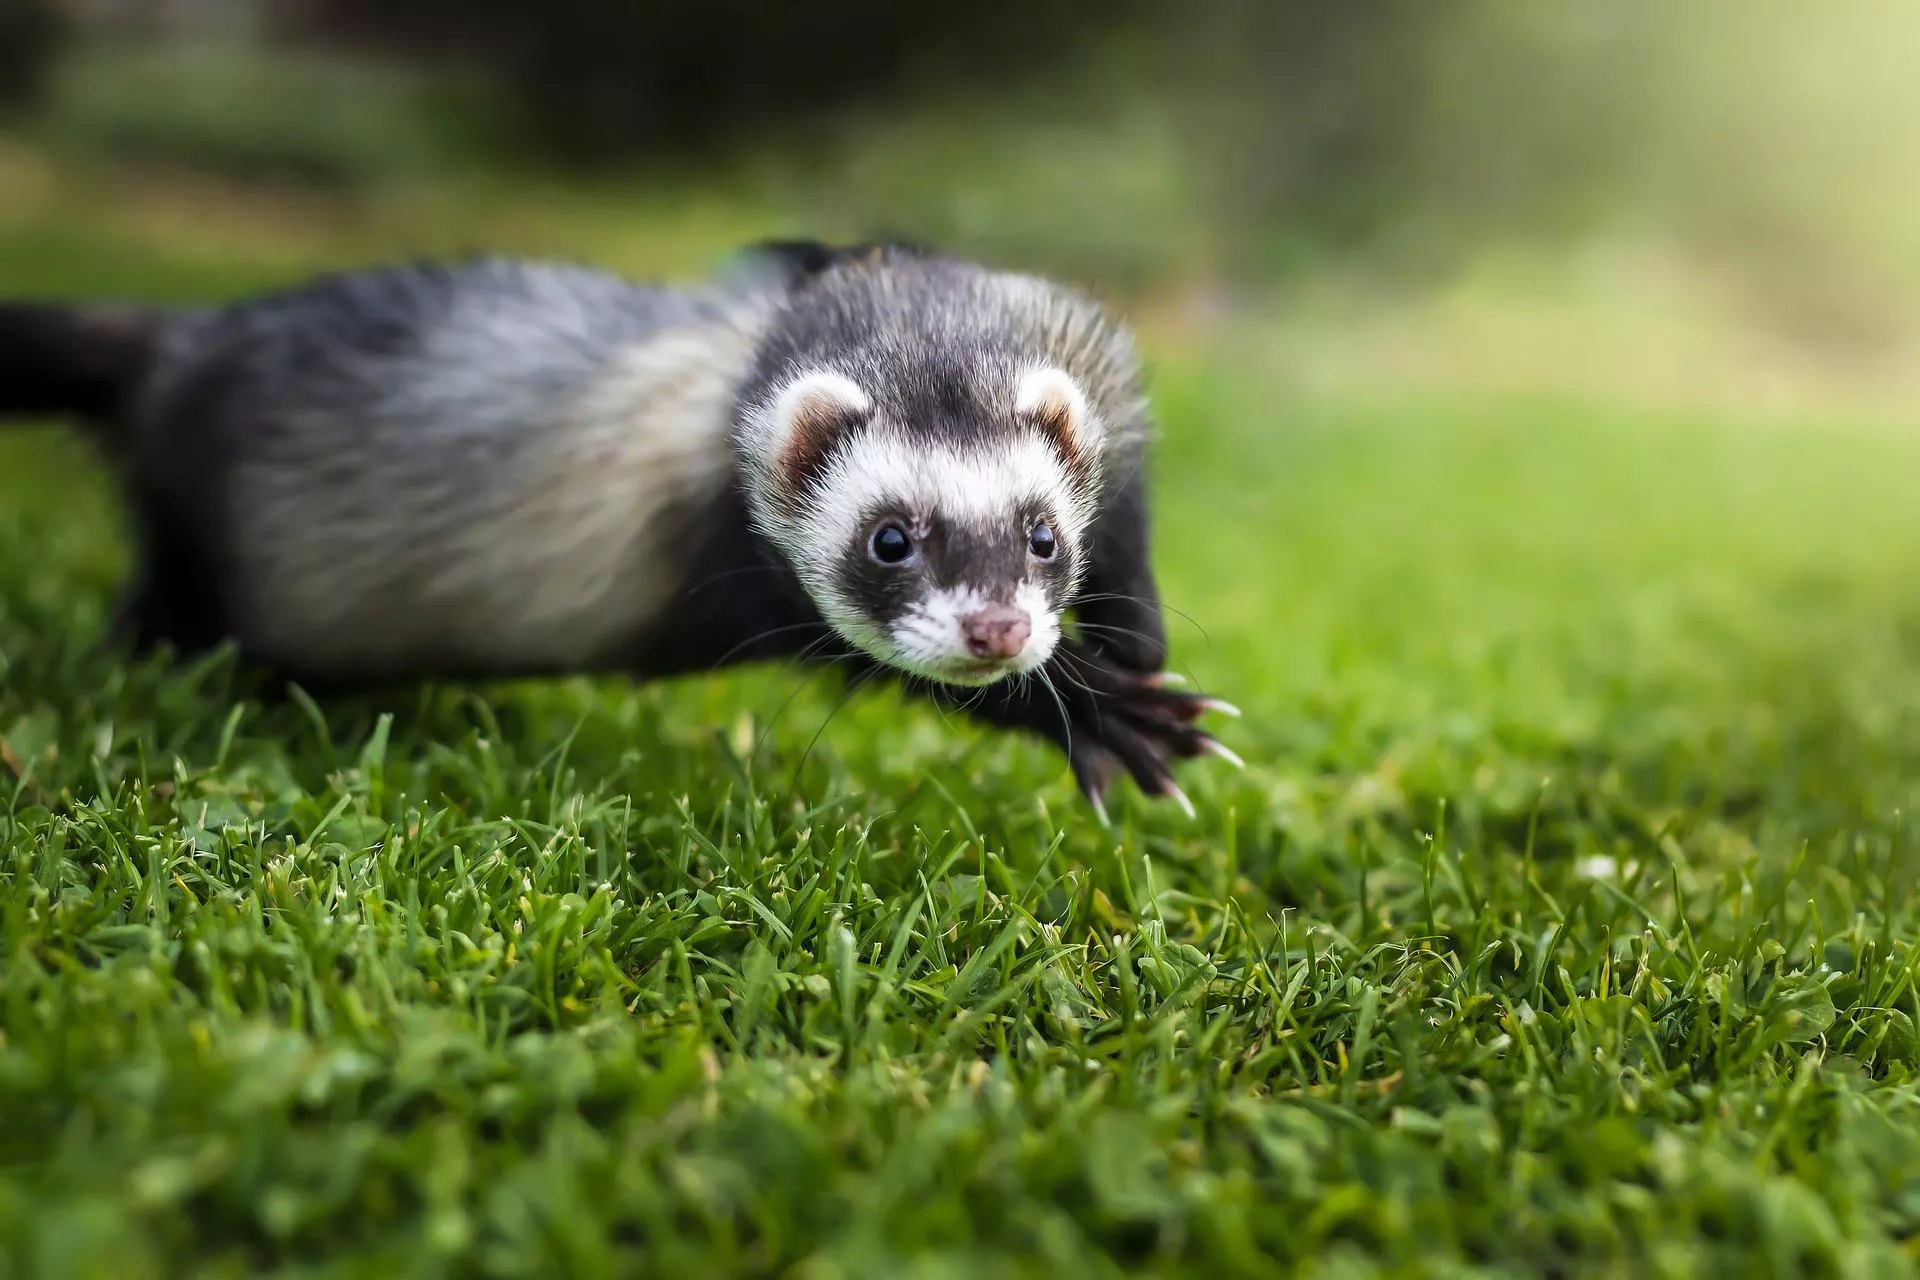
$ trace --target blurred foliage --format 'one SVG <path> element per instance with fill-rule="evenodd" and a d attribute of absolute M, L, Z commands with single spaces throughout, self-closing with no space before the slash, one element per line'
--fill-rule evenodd
<path fill-rule="evenodd" d="M 49 0 L 6 0 L 0 6 L 0 109 L 16 108 L 33 102 L 43 90 L 46 75 L 67 34 L 67 25 Z"/>
<path fill-rule="evenodd" d="M 302 28 L 325 37 L 484 66 L 521 101 L 551 154 L 587 164 L 696 149 L 844 109 L 919 95 L 955 84 L 990 84 L 1032 73 L 1046 74 L 1079 57 L 1086 45 L 1147 7 L 1146 0 L 927 0 L 914 4 L 853 0 L 796 5 L 770 0 L 560 0 L 542 5 L 500 0 L 305 0 Z"/>
<path fill-rule="evenodd" d="M 762 0 L 692 3 L 586 0 L 535 7 L 508 0 L 303 0 L 303 35 L 480 66 L 518 102 L 546 155 L 588 165 L 657 160 L 770 140 L 811 168 L 815 148 L 907 122 L 904 155 L 882 153 L 853 184 L 870 212 L 1008 250 L 1134 268 L 1144 257 L 1165 266 L 1175 239 L 1190 245 L 1207 231 L 1192 215 L 1202 206 L 1232 234 L 1282 223 L 1319 242 L 1359 241 L 1410 197 L 1436 48 L 1451 27 L 1476 19 L 1475 3 L 1446 6 L 1391 0 L 1356 7 L 1303 0 L 1217 0 L 1197 8 L 1162 0 L 978 0 L 909 5 L 843 0 L 797 6 Z M 979 174 L 982 148 L 997 162 L 950 212 L 924 207 L 942 169 Z"/>
<path fill-rule="evenodd" d="M 1543 5 L 1522 0 L 1373 0 L 1362 6 L 1295 0 L 1129 0 L 1099 8 L 1064 0 L 895 6 L 852 0 L 783 7 L 766 0 L 572 0 L 538 7 L 501 0 L 260 0 L 246 43 L 168 42 L 96 26 L 65 47 L 40 0 L 10 0 L 0 60 L 52 70 L 7 74 L 9 87 L 43 86 L 29 126 L 54 149 L 214 172 L 339 185 L 444 185 L 450 170 L 490 170 L 498 185 L 653 197 L 716 189 L 812 234 L 904 235 L 1130 292 L 1196 283 L 1256 300 L 1332 265 L 1431 283 L 1492 248 L 1647 242 L 1799 348 L 1880 359 L 1920 325 L 1920 88 L 1908 65 L 1920 28 L 1912 0 L 1856 0 L 1809 23 L 1798 0 L 1612 0 L 1609 4 Z"/>
<path fill-rule="evenodd" d="M 293 181 L 339 187 L 435 173 L 457 160 L 493 149 L 500 134 L 489 97 L 448 76 L 426 77 L 400 67 L 324 58 L 224 41 L 92 42 L 80 45 L 54 69 L 46 88 L 45 130 L 61 148 L 98 157 L 165 163 L 245 180 Z"/>

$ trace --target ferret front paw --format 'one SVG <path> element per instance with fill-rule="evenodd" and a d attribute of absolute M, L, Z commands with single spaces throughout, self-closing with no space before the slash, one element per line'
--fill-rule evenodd
<path fill-rule="evenodd" d="M 1172 775 L 1173 761 L 1212 754 L 1243 768 L 1240 757 L 1197 724 L 1208 711 L 1237 716 L 1239 710 L 1222 701 L 1186 690 L 1182 679 L 1166 672 L 1142 675 L 1125 669 L 1077 644 L 1063 644 L 1049 667 L 1052 686 L 1064 704 L 1069 732 L 1065 747 L 1077 781 L 1102 820 L 1106 821 L 1104 797 L 1111 784 L 1123 773 L 1131 775 L 1144 794 L 1172 799 L 1191 819 L 1195 809 Z"/>

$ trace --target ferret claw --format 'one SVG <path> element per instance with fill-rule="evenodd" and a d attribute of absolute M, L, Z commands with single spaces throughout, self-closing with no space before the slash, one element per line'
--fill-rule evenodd
<path fill-rule="evenodd" d="M 1238 754 L 1217 740 L 1209 737 L 1202 740 L 1201 745 L 1202 750 L 1221 758 L 1237 769 L 1242 769 L 1246 768 L 1245 761 Z"/>
<path fill-rule="evenodd" d="M 1216 698 L 1203 698 L 1198 701 L 1202 708 L 1235 718 L 1241 717 L 1242 713 L 1240 709 L 1232 704 Z"/>
<path fill-rule="evenodd" d="M 1186 686 L 1189 682 L 1185 676 L 1179 673 L 1170 671 L 1163 671 L 1148 677 L 1148 683 L 1157 688 Z"/>
<path fill-rule="evenodd" d="M 1180 788 L 1173 782 L 1169 781 L 1164 784 L 1163 793 L 1180 807 L 1189 820 L 1197 820 L 1197 812 L 1192 802 Z"/>
<path fill-rule="evenodd" d="M 1107 829 L 1111 829 L 1111 822 L 1102 797 L 1097 793 L 1089 793 L 1086 797 L 1101 827 Z"/>

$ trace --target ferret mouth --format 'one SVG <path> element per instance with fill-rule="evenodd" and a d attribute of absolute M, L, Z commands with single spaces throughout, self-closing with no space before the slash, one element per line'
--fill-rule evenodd
<path fill-rule="evenodd" d="M 1022 665 L 1018 659 L 978 659 L 970 657 L 952 660 L 945 665 L 946 673 L 943 678 L 951 683 L 980 686 L 989 685 L 1020 670 Z"/>
<path fill-rule="evenodd" d="M 908 664 L 921 675 L 949 684 L 968 687 L 982 687 L 997 683 L 1005 679 L 1033 673 L 1043 666 L 1052 649 L 1052 644 L 1028 648 L 1015 656 L 984 658 L 965 653 L 950 653 Z"/>
<path fill-rule="evenodd" d="M 993 685 L 1005 679 L 1034 669 L 1035 665 L 1027 654 L 1005 659 L 994 658 L 984 659 L 966 655 L 938 655 L 912 654 L 896 649 L 884 659 L 891 665 L 918 677 L 951 686 L 976 688 Z"/>

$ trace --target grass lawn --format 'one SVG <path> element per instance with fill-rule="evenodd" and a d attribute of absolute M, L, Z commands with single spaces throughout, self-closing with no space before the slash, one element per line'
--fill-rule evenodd
<path fill-rule="evenodd" d="M 1155 345 L 1166 437 L 1157 461 L 1159 556 L 1180 666 L 1246 710 L 1220 730 L 1250 767 L 1188 769 L 1198 822 L 1127 794 L 1108 833 L 1077 800 L 1058 757 L 876 693 L 853 700 L 778 668 L 640 689 L 609 681 L 423 690 L 390 703 L 276 703 L 227 662 L 128 665 L 90 651 L 124 558 L 111 494 L 79 444 L 51 430 L 0 436 L 0 1277 L 287 1273 L 793 1275 L 1416 1273 L 1906 1274 L 1920 1236 L 1920 894 L 1909 814 L 1920 788 L 1920 439 L 1854 425 L 1748 422 L 1489 395 L 1297 394 L 1245 340 Z M 81 285 L 220 293 L 248 273 L 37 224 L 0 235 L 0 291 Z"/>

